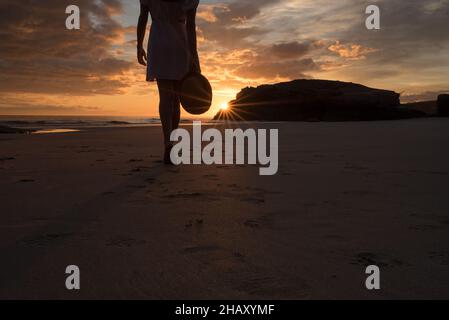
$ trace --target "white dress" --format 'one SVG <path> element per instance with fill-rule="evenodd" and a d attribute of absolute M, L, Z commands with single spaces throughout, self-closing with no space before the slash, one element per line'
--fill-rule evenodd
<path fill-rule="evenodd" d="M 149 9 L 152 20 L 148 45 L 148 54 L 147 81 L 154 81 L 155 79 L 176 80 L 180 80 L 190 71 L 193 59 L 198 60 L 197 52 L 192 55 L 192 48 L 188 41 L 186 25 L 187 19 L 187 13 L 197 9 L 200 0 L 184 0 L 173 2 L 169 2 L 158 0 L 140 0 L 142 4 L 146 5 Z"/>

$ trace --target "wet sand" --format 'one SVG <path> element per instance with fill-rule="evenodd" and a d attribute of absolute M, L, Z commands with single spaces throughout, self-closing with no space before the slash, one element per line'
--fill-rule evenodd
<path fill-rule="evenodd" d="M 196 299 L 331 299 L 449 298 L 449 119 L 422 119 L 390 122 L 249 124 L 253 126 L 279 129 L 279 173 L 275 176 L 258 176 L 258 166 L 196 166 L 164 167 L 160 161 L 161 145 L 159 127 L 93 129 L 79 132 L 42 135 L 0 135 L 0 298 L 75 299 L 89 298 Z M 65 267 L 73 263 L 81 268 L 81 291 L 65 290 Z M 377 264 L 381 270 L 381 291 L 365 290 L 365 266 Z"/>

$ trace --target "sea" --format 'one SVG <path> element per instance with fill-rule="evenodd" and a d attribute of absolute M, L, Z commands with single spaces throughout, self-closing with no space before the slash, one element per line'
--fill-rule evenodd
<path fill-rule="evenodd" d="M 130 127 L 153 126 L 161 126 L 160 118 L 144 117 L 121 117 L 99 116 L 4 116 L 0 115 L 0 126 L 21 129 L 25 129 L 40 132 L 57 132 L 74 130 L 78 131 L 82 129 L 104 127 Z M 191 124 L 195 119 L 181 119 L 181 124 Z M 204 119 L 196 119 L 202 121 L 205 124 L 211 124 L 212 120 Z"/>

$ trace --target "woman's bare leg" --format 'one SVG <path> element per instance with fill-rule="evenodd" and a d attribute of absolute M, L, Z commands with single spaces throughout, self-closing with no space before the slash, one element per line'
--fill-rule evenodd
<path fill-rule="evenodd" d="M 174 87 L 174 81 L 170 80 L 157 80 L 158 87 L 160 100 L 159 107 L 160 118 L 161 120 L 164 137 L 164 144 L 166 148 L 169 148 L 171 145 L 170 137 L 171 133 L 175 128 L 173 124 L 175 116 L 175 107 L 177 94 Z"/>
<path fill-rule="evenodd" d="M 176 86 L 177 93 L 176 96 L 174 98 L 173 114 L 172 121 L 172 126 L 173 130 L 177 129 L 179 127 L 180 119 L 180 99 L 179 97 L 177 85 Z"/>
<path fill-rule="evenodd" d="M 164 164 L 173 164 L 170 157 L 170 153 L 172 148 L 172 143 L 170 140 L 170 136 L 173 130 L 176 129 L 173 119 L 176 117 L 176 112 L 175 108 L 176 102 L 178 98 L 178 94 L 175 89 L 175 82 L 171 80 L 157 80 L 158 87 L 160 100 L 159 107 L 160 118 L 161 120 L 164 138 Z"/>

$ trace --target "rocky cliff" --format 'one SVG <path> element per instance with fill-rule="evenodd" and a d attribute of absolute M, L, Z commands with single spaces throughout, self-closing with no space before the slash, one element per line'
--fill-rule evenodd
<path fill-rule="evenodd" d="M 438 96 L 438 103 L 437 101 L 438 109 L 438 115 L 443 116 L 449 116 L 449 94 L 442 94 Z"/>
<path fill-rule="evenodd" d="M 268 85 L 263 85 L 256 88 L 252 87 L 247 87 L 237 94 L 236 99 L 230 102 L 230 108 L 219 112 L 214 119 L 250 120 L 271 121 L 339 121 L 362 120 L 381 120 L 406 118 L 424 116 L 424 113 L 406 108 L 400 106 L 400 94 L 390 91 L 370 88 L 359 84 L 336 81 L 318 80 L 294 80 L 294 81 Z"/>

